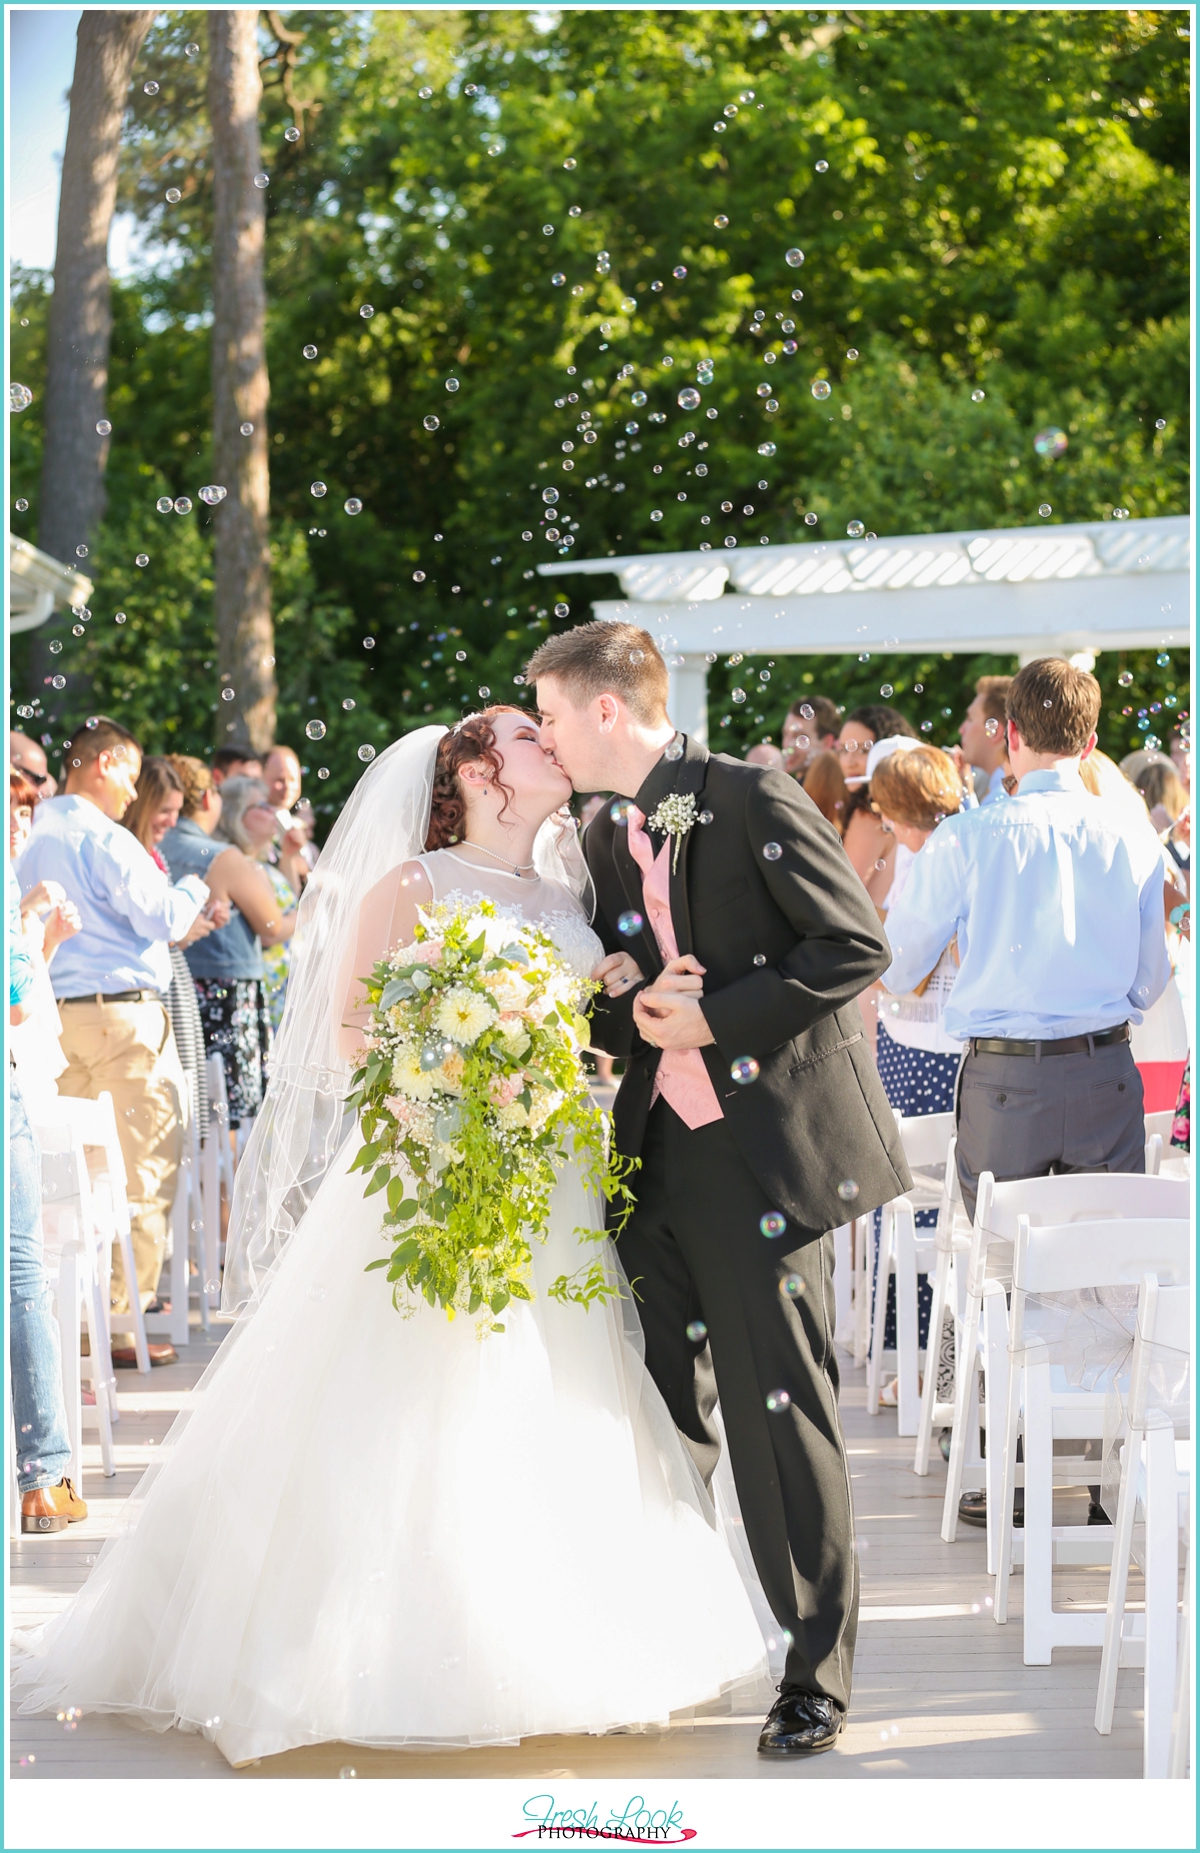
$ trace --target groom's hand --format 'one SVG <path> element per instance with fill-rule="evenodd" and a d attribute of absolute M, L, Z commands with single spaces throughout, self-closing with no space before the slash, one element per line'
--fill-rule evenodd
<path fill-rule="evenodd" d="M 633 1008 L 634 1020 L 644 1040 L 662 1049 L 680 1049 L 701 1048 L 713 1043 L 715 1039 L 704 1016 L 698 995 L 677 990 L 660 990 L 656 987 L 636 995 Z"/>
<path fill-rule="evenodd" d="M 657 995 L 665 993 L 682 993 L 698 996 L 703 993 L 703 978 L 706 970 L 692 954 L 676 956 L 667 963 L 648 991 L 647 995 Z"/>

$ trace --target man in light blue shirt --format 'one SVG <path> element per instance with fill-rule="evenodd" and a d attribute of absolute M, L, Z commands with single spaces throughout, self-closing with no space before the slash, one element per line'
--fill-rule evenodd
<path fill-rule="evenodd" d="M 961 967 L 944 1014 L 947 1031 L 968 1045 L 959 1084 L 957 1156 L 964 1198 L 972 1212 L 980 1172 L 1007 1179 L 1079 1170 L 1137 1172 L 1144 1169 L 1142 1086 L 1130 1049 L 1130 1028 L 1163 992 L 1169 975 L 1164 926 L 1161 855 L 1152 829 L 1141 837 L 1083 786 L 1080 758 L 1094 746 L 1101 694 L 1095 678 L 1056 658 L 1023 667 L 1007 693 L 1007 748 L 1012 771 L 1019 781 L 1016 797 L 946 821 L 929 837 L 887 922 L 894 961 L 881 982 L 893 993 L 910 992 L 933 968 L 954 937 Z"/>
<path fill-rule="evenodd" d="M 208 900 L 208 887 L 194 875 L 174 884 L 120 820 L 135 794 L 142 756 L 136 739 L 116 722 L 98 716 L 78 732 L 65 751 L 65 793 L 39 804 L 36 825 L 17 868 L 25 892 L 41 881 L 59 882 L 80 911 L 82 930 L 62 945 L 51 969 L 62 1022 L 62 1049 L 69 1065 L 57 1082 L 61 1094 L 89 1098 L 111 1092 L 126 1167 L 138 1290 L 144 1307 L 156 1297 L 179 1168 L 186 1087 L 165 1002 L 171 976 L 169 942 L 183 938 Z M 113 1310 L 128 1311 L 128 1290 L 118 1254 L 113 1254 Z M 170 1346 L 151 1346 L 152 1362 L 167 1363 L 176 1356 Z M 133 1357 L 132 1346 L 113 1348 L 114 1363 L 127 1364 Z"/>

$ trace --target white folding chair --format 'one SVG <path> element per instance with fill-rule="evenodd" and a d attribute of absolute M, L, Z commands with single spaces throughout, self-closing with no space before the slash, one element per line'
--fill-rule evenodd
<path fill-rule="evenodd" d="M 1170 1773 L 1172 1720 L 1177 1704 L 1178 1607 L 1181 1542 L 1185 1549 L 1191 1472 L 1189 1423 L 1177 1400 L 1187 1389 L 1191 1343 L 1191 1287 L 1161 1285 L 1156 1276 L 1147 1272 L 1141 1283 L 1127 1397 L 1127 1436 L 1124 1443 L 1095 1723 L 1100 1734 L 1111 1733 L 1118 1665 L 1144 1665 L 1144 1777 L 1161 1779 Z M 1145 1616 L 1127 1616 L 1126 1602 L 1130 1559 L 1144 1571 Z M 1152 1368 L 1156 1354 L 1179 1366 L 1178 1381 L 1169 1385 Z M 1163 1391 L 1174 1392 L 1173 1406 L 1162 1408 Z"/>
<path fill-rule="evenodd" d="M 234 1165 L 229 1136 L 228 1102 L 223 1065 L 219 1056 L 214 1054 L 207 1060 L 207 1077 L 210 1112 L 209 1132 L 201 1151 L 201 1169 L 205 1247 L 202 1284 L 207 1286 L 210 1311 L 219 1311 L 221 1266 L 221 1191 L 224 1184 L 227 1204 L 231 1204 L 234 1184 Z"/>
<path fill-rule="evenodd" d="M 834 1340 L 837 1345 L 852 1348 L 854 1339 L 853 1308 L 853 1245 L 851 1224 L 844 1224 L 834 1230 L 834 1272 L 835 1314 Z"/>
<path fill-rule="evenodd" d="M 956 1399 L 941 1535 L 946 1543 L 955 1542 L 972 1403 L 978 1366 L 984 1370 L 985 1483 L 988 1500 L 988 1572 L 995 1574 L 997 1536 L 995 1502 L 999 1495 L 1002 1413 L 1007 1401 L 1008 1349 L 1003 1295 L 990 1310 L 990 1341 L 980 1347 L 985 1285 L 991 1281 L 1006 1292 L 1012 1284 L 1012 1259 L 1019 1217 L 1025 1213 L 1032 1226 L 1127 1217 L 1154 1218 L 1187 1215 L 1189 1187 L 1185 1180 L 1146 1177 L 1140 1174 L 1078 1173 L 996 1182 L 991 1172 L 980 1175 L 967 1267 L 965 1302 L 956 1348 Z"/>
<path fill-rule="evenodd" d="M 1015 1560 L 1023 1561 L 1024 1662 L 1028 1665 L 1050 1665 L 1054 1647 L 1102 1645 L 1105 1625 L 1102 1614 L 1055 1610 L 1051 1594 L 1054 1564 L 1107 1562 L 1113 1550 L 1113 1527 L 1053 1525 L 1053 1487 L 1056 1482 L 1083 1486 L 1100 1478 L 1101 1468 L 1078 1453 L 1055 1456 L 1055 1441 L 1103 1441 L 1107 1387 L 1084 1389 L 1072 1385 L 1027 1316 L 1027 1296 L 1067 1295 L 1083 1289 L 1129 1287 L 1147 1270 L 1178 1283 L 1190 1275 L 1191 1228 L 1186 1212 L 1182 1216 L 1081 1219 L 1032 1227 L 1028 1216 L 1020 1215 L 1014 1254 L 1011 1317 L 1011 1363 L 1004 1406 L 1002 1469 L 998 1509 L 998 1555 L 993 1615 L 998 1624 L 1006 1623 L 1011 1570 Z M 1012 1515 L 1018 1433 L 1024 1440 L 1024 1524 L 1015 1528 Z M 1161 1186 L 1170 1180 L 1143 1180 Z"/>
<path fill-rule="evenodd" d="M 854 1219 L 850 1226 L 853 1261 L 852 1269 L 853 1289 L 853 1357 L 856 1366 L 865 1365 L 869 1351 L 871 1330 L 871 1310 L 869 1258 L 871 1247 L 871 1217 L 863 1216 Z"/>
<path fill-rule="evenodd" d="M 929 1351 L 936 1345 L 940 1353 L 941 1335 L 946 1316 L 951 1316 L 956 1335 L 955 1358 L 965 1355 L 959 1333 L 965 1302 L 965 1263 L 970 1249 L 972 1226 L 963 1202 L 956 1161 L 956 1138 L 950 1138 L 947 1148 L 943 1189 L 934 1236 L 935 1257 L 929 1327 Z M 934 1428 L 953 1426 L 956 1402 L 939 1400 L 937 1359 L 927 1355 L 927 1365 L 922 1391 L 913 1471 L 922 1477 L 928 1474 Z M 976 1440 L 978 1429 L 977 1412 L 969 1412 L 969 1433 L 963 1467 L 983 1467 Z M 977 1402 L 977 1384 L 973 1386 L 973 1402 Z"/>
<path fill-rule="evenodd" d="M 936 1229 L 917 1229 L 915 1218 L 917 1210 L 941 1209 L 946 1192 L 945 1168 L 948 1148 L 955 1134 L 954 1112 L 908 1118 L 897 1112 L 896 1123 L 914 1184 L 907 1193 L 882 1207 L 878 1240 L 873 1242 L 874 1304 L 871 1347 L 867 1378 L 867 1413 L 879 1414 L 889 1278 L 895 1278 L 895 1302 L 898 1435 L 906 1436 L 918 1433 L 921 1394 L 919 1340 L 919 1273 L 928 1273 L 936 1252 Z M 930 1343 L 935 1360 L 941 1334 L 930 1323 Z"/>
<path fill-rule="evenodd" d="M 80 1488 L 83 1483 L 82 1432 L 85 1423 L 98 1427 L 104 1477 L 115 1475 L 110 1414 L 116 1401 L 101 1285 L 100 1236 L 92 1211 L 87 1164 L 83 1146 L 69 1127 L 41 1127 L 35 1130 L 41 1151 L 43 1236 L 46 1273 L 52 1289 L 60 1335 L 64 1399 L 71 1458 L 68 1474 Z M 91 1408 L 83 1405 L 83 1376 L 87 1375 L 95 1402 Z M 86 1324 L 90 1356 L 81 1357 L 82 1331 Z"/>
<path fill-rule="evenodd" d="M 109 1332 L 131 1333 L 139 1372 L 150 1372 L 144 1317 L 136 1289 L 136 1274 L 127 1191 L 127 1178 L 111 1094 L 103 1092 L 95 1099 L 59 1095 L 55 1115 L 72 1128 L 87 1151 L 93 1213 L 102 1237 L 104 1302 Z M 124 1314 L 111 1311 L 111 1252 L 114 1242 L 120 1251 L 126 1282 L 135 1284 L 129 1295 L 130 1310 Z M 112 1421 L 120 1419 L 114 1409 Z"/>
<path fill-rule="evenodd" d="M 1145 1137 L 1148 1142 L 1154 1136 L 1160 1136 L 1164 1148 L 1169 1146 L 1173 1128 L 1175 1115 L 1173 1109 L 1150 1112 L 1144 1115 Z"/>
<path fill-rule="evenodd" d="M 184 1108 L 181 1157 L 169 1224 L 169 1252 L 162 1278 L 168 1282 L 170 1311 L 147 1315 L 147 1329 L 156 1334 L 165 1334 L 176 1349 L 191 1342 L 189 1313 L 191 1286 L 190 1262 L 195 1248 L 200 1266 L 203 1261 L 204 1208 L 202 1197 L 194 1085 L 191 1076 L 187 1076 L 187 1098 Z M 207 1331 L 208 1310 L 200 1282 L 201 1321 Z"/>

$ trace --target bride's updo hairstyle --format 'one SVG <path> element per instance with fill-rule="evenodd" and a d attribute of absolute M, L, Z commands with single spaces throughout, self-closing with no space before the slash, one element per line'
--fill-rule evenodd
<path fill-rule="evenodd" d="M 505 713 L 521 714 L 526 711 L 511 705 L 499 704 L 467 717 L 443 737 L 437 751 L 434 773 L 430 822 L 424 847 L 427 852 L 455 845 L 464 838 L 466 823 L 466 800 L 459 773 L 465 764 L 482 762 L 505 799 L 499 815 L 503 816 L 514 793 L 501 780 L 502 760 L 497 750 L 492 720 L 497 715 Z"/>

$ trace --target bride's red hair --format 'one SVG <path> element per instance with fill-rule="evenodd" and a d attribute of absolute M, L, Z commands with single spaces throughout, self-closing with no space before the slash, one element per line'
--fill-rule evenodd
<path fill-rule="evenodd" d="M 500 811 L 501 817 L 514 793 L 501 780 L 503 761 L 496 747 L 492 718 L 503 713 L 521 714 L 526 711 L 509 704 L 497 704 L 469 717 L 440 740 L 435 763 L 430 821 L 424 848 L 427 852 L 451 846 L 461 841 L 465 833 L 466 804 L 459 773 L 464 764 L 482 762 L 506 800 Z"/>

